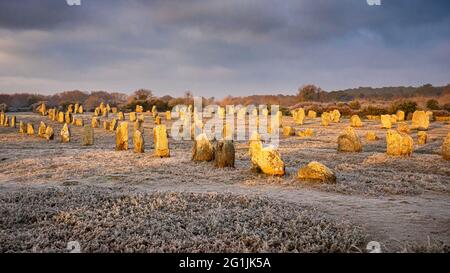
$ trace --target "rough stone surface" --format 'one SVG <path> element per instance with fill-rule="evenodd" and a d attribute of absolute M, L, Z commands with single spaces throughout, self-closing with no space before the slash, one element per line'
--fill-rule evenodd
<path fill-rule="evenodd" d="M 61 140 L 62 143 L 66 143 L 70 142 L 71 134 L 70 129 L 68 123 L 65 123 L 63 127 L 60 132 Z"/>
<path fill-rule="evenodd" d="M 317 117 L 317 113 L 315 111 L 311 110 L 309 110 L 308 113 L 308 118 L 316 118 Z"/>
<path fill-rule="evenodd" d="M 83 127 L 82 145 L 85 146 L 90 146 L 94 144 L 94 131 L 92 127 L 88 125 L 87 125 Z"/>
<path fill-rule="evenodd" d="M 326 112 L 324 112 L 323 114 L 322 112 L 321 119 L 321 125 L 324 126 L 329 126 L 329 124 L 331 121 L 331 117 L 330 113 Z"/>
<path fill-rule="evenodd" d="M 137 121 L 135 120 L 137 119 L 136 112 L 130 112 L 129 117 L 131 122 Z"/>
<path fill-rule="evenodd" d="M 414 129 L 423 130 L 427 130 L 429 126 L 429 117 L 426 113 L 425 111 L 416 111 L 413 113 L 412 120 L 412 124 L 411 128 Z"/>
<path fill-rule="evenodd" d="M 410 133 L 410 130 L 408 124 L 405 122 L 401 122 L 397 123 L 397 131 L 408 134 Z"/>
<path fill-rule="evenodd" d="M 404 121 L 405 119 L 405 112 L 401 110 L 398 110 L 396 114 L 397 116 L 398 121 Z"/>
<path fill-rule="evenodd" d="M 403 133 L 393 130 L 388 130 L 387 134 L 386 135 L 387 149 L 387 153 L 388 155 L 397 156 L 410 156 L 413 152 L 413 139 L 407 134 Z"/>
<path fill-rule="evenodd" d="M 444 140 L 442 147 L 442 155 L 445 160 L 450 160 L 450 134 L 449 132 Z"/>
<path fill-rule="evenodd" d="M 369 141 L 375 141 L 379 139 L 375 132 L 373 131 L 368 131 L 366 135 L 366 139 Z"/>
<path fill-rule="evenodd" d="M 283 162 L 279 153 L 275 148 L 271 146 L 263 148 L 261 141 L 253 141 L 251 155 L 252 155 L 251 160 L 253 165 L 253 169 L 257 171 L 268 175 L 281 176 L 285 174 L 285 167 Z"/>
<path fill-rule="evenodd" d="M 119 151 L 128 150 L 128 122 L 121 122 L 118 126 L 116 132 L 116 150 Z"/>
<path fill-rule="evenodd" d="M 418 140 L 418 145 L 425 145 L 427 142 L 427 132 L 425 131 L 419 131 L 417 132 Z"/>
<path fill-rule="evenodd" d="M 45 131 L 45 138 L 47 141 L 55 139 L 54 138 L 54 132 L 53 128 L 49 125 L 49 127 L 48 125 Z"/>
<path fill-rule="evenodd" d="M 302 131 L 297 132 L 297 135 L 302 138 L 311 137 L 314 135 L 314 129 L 310 128 L 308 128 Z"/>
<path fill-rule="evenodd" d="M 43 138 L 45 137 L 46 125 L 43 121 L 41 121 L 38 129 L 38 136 Z"/>
<path fill-rule="evenodd" d="M 290 126 L 284 126 L 283 129 L 283 135 L 287 137 L 292 136 L 296 135 L 295 134 L 295 130 Z"/>
<path fill-rule="evenodd" d="M 23 133 L 23 134 L 27 133 L 27 126 L 24 122 L 20 121 L 19 124 L 19 133 Z"/>
<path fill-rule="evenodd" d="M 391 116 L 389 115 L 381 115 L 381 126 L 382 124 L 381 128 L 386 129 L 391 129 L 392 127 Z"/>
<path fill-rule="evenodd" d="M 96 117 L 92 117 L 91 123 L 91 127 L 94 128 L 99 128 L 99 119 Z"/>
<path fill-rule="evenodd" d="M 358 135 L 357 135 L 355 131 L 352 127 L 347 127 L 349 128 L 346 128 L 343 134 L 338 137 L 338 151 L 343 152 L 361 152 L 362 150 L 362 145 Z"/>
<path fill-rule="evenodd" d="M 32 123 L 27 123 L 27 134 L 30 135 L 34 135 L 34 127 Z"/>
<path fill-rule="evenodd" d="M 214 149 L 206 134 L 202 133 L 196 137 L 193 147 L 193 152 L 192 160 L 197 161 L 212 161 L 214 158 Z"/>
<path fill-rule="evenodd" d="M 298 170 L 298 175 L 297 177 L 301 180 L 312 181 L 316 182 L 329 183 L 336 183 L 336 176 L 333 171 L 321 163 L 319 162 L 313 161 Z"/>
<path fill-rule="evenodd" d="M 340 119 L 341 115 L 339 111 L 339 110 L 336 109 L 334 110 L 330 113 L 331 119 L 332 122 L 336 123 L 340 122 Z"/>
<path fill-rule="evenodd" d="M 227 141 L 219 141 L 216 143 L 215 152 L 215 161 L 214 163 L 215 167 L 223 168 L 226 167 L 235 167 L 235 149 L 233 141 L 229 140 L 225 140 Z"/>
<path fill-rule="evenodd" d="M 144 153 L 144 139 L 142 134 L 140 130 L 135 130 L 133 134 L 133 138 L 134 152 L 137 153 Z"/>
<path fill-rule="evenodd" d="M 155 156 L 160 157 L 170 157 L 170 154 L 169 145 L 166 127 L 165 125 L 159 125 L 154 128 L 153 129 L 154 140 L 155 150 Z"/>
<path fill-rule="evenodd" d="M 357 115 L 353 115 L 352 117 L 351 115 L 350 122 L 350 126 L 355 127 L 362 127 L 363 125 L 361 120 L 359 116 Z"/>

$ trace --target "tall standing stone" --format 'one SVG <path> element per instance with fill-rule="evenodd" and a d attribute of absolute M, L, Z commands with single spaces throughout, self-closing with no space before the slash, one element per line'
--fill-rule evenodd
<path fill-rule="evenodd" d="M 450 134 L 449 132 L 444 140 L 442 147 L 442 155 L 445 160 L 450 160 Z"/>
<path fill-rule="evenodd" d="M 140 133 L 144 133 L 143 128 L 143 121 L 141 120 L 137 120 L 133 123 L 133 127 L 134 131 L 138 130 L 142 132 Z"/>
<path fill-rule="evenodd" d="M 411 128 L 414 129 L 423 130 L 427 130 L 429 126 L 429 117 L 426 113 L 425 111 L 416 111 L 413 113 L 412 120 L 412 124 Z"/>
<path fill-rule="evenodd" d="M 96 117 L 92 117 L 91 123 L 91 127 L 94 128 L 99 128 L 99 119 Z"/>
<path fill-rule="evenodd" d="M 166 127 L 165 125 L 159 125 L 154 128 L 153 129 L 154 140 L 155 150 L 155 156 L 162 157 L 169 157 L 170 155 L 169 145 L 168 140 L 167 134 Z"/>
<path fill-rule="evenodd" d="M 136 116 L 136 112 L 130 112 L 129 117 L 130 121 L 132 122 L 136 121 L 137 117 Z"/>
<path fill-rule="evenodd" d="M 142 134 L 141 131 L 137 130 L 135 130 L 133 134 L 133 138 L 134 152 L 137 153 L 144 153 L 144 139 Z"/>
<path fill-rule="evenodd" d="M 16 126 L 16 116 L 12 116 L 11 119 L 10 127 L 13 128 L 17 127 Z"/>
<path fill-rule="evenodd" d="M 54 138 L 54 132 L 53 128 L 49 125 L 49 127 L 48 125 L 45 131 L 45 136 L 44 136 L 47 141 L 55 139 Z"/>
<path fill-rule="evenodd" d="M 341 114 L 340 114 L 339 110 L 336 109 L 334 110 L 330 113 L 331 117 L 331 121 L 335 123 L 339 123 L 340 121 Z"/>
<path fill-rule="evenodd" d="M 64 123 L 64 125 L 62 129 L 61 130 L 60 135 L 61 139 L 61 143 L 66 143 L 70 142 L 71 134 L 70 130 L 69 125 L 68 123 Z"/>
<path fill-rule="evenodd" d="M 389 115 L 381 115 L 381 121 L 382 127 L 380 128 L 387 129 L 391 129 L 392 127 L 391 116 Z"/>
<path fill-rule="evenodd" d="M 113 118 L 110 123 L 109 130 L 111 131 L 115 131 L 117 129 L 118 123 L 116 119 L 114 118 Z"/>
<path fill-rule="evenodd" d="M 417 132 L 418 140 L 418 144 L 421 145 L 425 145 L 427 142 L 427 132 L 425 131 L 419 131 Z"/>
<path fill-rule="evenodd" d="M 166 111 L 166 120 L 171 120 L 171 112 L 170 111 Z"/>
<path fill-rule="evenodd" d="M 58 111 L 58 122 L 60 123 L 64 123 L 65 121 L 65 117 L 64 112 L 60 111 L 59 113 Z"/>
<path fill-rule="evenodd" d="M 83 129 L 82 144 L 84 146 L 90 146 L 94 144 L 94 131 L 92 127 L 93 126 L 85 125 Z"/>
<path fill-rule="evenodd" d="M 30 135 L 34 135 L 34 127 L 32 123 L 27 123 L 27 134 Z"/>
<path fill-rule="evenodd" d="M 321 116 L 321 125 L 324 126 L 329 126 L 329 124 L 331 120 L 331 118 L 330 113 L 326 112 L 323 112 Z"/>
<path fill-rule="evenodd" d="M 125 117 L 123 112 L 119 112 L 118 115 L 118 120 L 121 121 L 125 120 Z"/>
<path fill-rule="evenodd" d="M 128 122 L 121 122 L 118 126 L 116 132 L 116 149 L 117 151 L 128 150 Z"/>
<path fill-rule="evenodd" d="M 235 148 L 233 142 L 234 141 L 228 140 L 224 141 L 218 141 L 215 148 L 215 161 L 214 163 L 215 167 L 223 168 L 226 167 L 233 167 L 234 169 L 235 163 Z"/>
<path fill-rule="evenodd" d="M 40 125 L 38 129 L 38 136 L 43 138 L 45 137 L 46 125 L 42 120 L 40 123 Z"/>
<path fill-rule="evenodd" d="M 398 110 L 396 113 L 398 121 L 404 121 L 405 119 L 405 112 L 401 110 Z"/>
<path fill-rule="evenodd" d="M 23 134 L 27 133 L 27 126 L 24 122 L 20 121 L 19 124 L 19 133 L 23 133 Z"/>
<path fill-rule="evenodd" d="M 352 117 L 351 115 L 350 122 L 350 126 L 353 127 L 362 127 L 363 125 L 361 120 L 359 116 L 357 115 L 353 115 Z"/>

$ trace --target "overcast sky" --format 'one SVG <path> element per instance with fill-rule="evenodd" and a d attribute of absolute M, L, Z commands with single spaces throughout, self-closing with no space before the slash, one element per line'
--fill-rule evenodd
<path fill-rule="evenodd" d="M 82 0 L 82 6 L 68 6 L 65 0 L 0 0 L 0 93 L 31 92 L 51 93 L 64 90 L 103 90 L 129 93 L 139 88 L 150 88 L 157 95 L 180 95 L 189 89 L 196 95 L 223 97 L 227 95 L 272 94 L 294 94 L 299 86 L 310 83 L 316 84 L 326 90 L 333 90 L 365 86 L 421 85 L 425 83 L 444 85 L 450 82 L 450 0 L 382 0 L 382 6 L 369 6 L 365 0 L 152 0 Z"/>

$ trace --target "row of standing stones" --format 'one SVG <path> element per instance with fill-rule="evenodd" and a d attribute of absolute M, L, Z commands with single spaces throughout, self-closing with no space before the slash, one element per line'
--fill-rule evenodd
<path fill-rule="evenodd" d="M 94 133 L 93 128 L 98 128 L 100 124 L 99 116 L 108 117 L 109 112 L 117 114 L 118 118 L 103 121 L 103 128 L 116 133 L 116 151 L 128 150 L 128 123 L 125 119 L 125 114 L 102 104 L 95 109 L 90 125 L 84 125 L 83 119 L 73 117 L 73 114 L 84 113 L 81 105 L 69 106 L 66 112 L 59 111 L 55 108 L 47 110 L 44 104 L 37 109 L 41 115 L 46 116 L 50 119 L 64 124 L 60 134 L 62 143 L 70 142 L 71 135 L 69 124 L 76 126 L 84 126 L 82 140 L 82 145 L 94 145 Z M 429 112 L 419 111 L 413 112 L 411 129 L 405 124 L 405 114 L 400 111 L 395 115 L 367 116 L 371 120 L 380 119 L 382 128 L 388 129 L 386 134 L 387 154 L 394 156 L 409 156 L 413 153 L 414 143 L 409 133 L 412 128 L 419 130 L 417 134 L 419 145 L 426 145 L 430 116 Z M 196 121 L 194 116 L 194 122 L 190 130 L 199 130 L 200 134 L 195 137 L 192 152 L 192 161 L 214 161 L 215 167 L 234 167 L 235 157 L 235 148 L 232 140 L 224 140 L 218 141 L 213 145 L 207 135 L 202 132 L 203 126 Z M 249 153 L 253 170 L 269 175 L 280 176 L 285 175 L 285 165 L 277 149 L 273 147 L 264 147 L 258 132 L 254 131 L 250 137 L 249 146 Z M 339 152 L 362 152 L 362 143 L 354 128 L 364 126 L 359 116 L 355 115 L 350 118 L 350 124 L 337 139 Z M 318 181 L 326 183 L 336 183 L 336 176 L 331 169 L 319 162 L 313 161 L 298 170 L 298 178 L 302 180 Z M 170 153 L 167 129 L 165 125 L 161 124 L 161 118 L 154 107 L 151 112 L 155 120 L 156 125 L 153 129 L 155 156 L 161 157 L 170 157 Z M 135 153 L 144 153 L 144 142 L 143 127 L 144 117 L 142 107 L 138 105 L 135 112 L 130 113 L 129 118 L 134 124 L 132 139 Z M 337 109 L 333 111 L 322 113 L 321 118 L 321 126 L 327 126 L 331 123 L 339 123 L 341 115 Z M 310 128 L 296 132 L 291 126 L 282 126 L 282 134 L 287 137 L 295 135 L 302 137 L 310 137 L 314 135 L 314 131 Z M 291 111 L 296 124 L 303 124 L 305 118 L 316 118 L 317 114 L 313 111 L 309 111 L 307 116 L 302 108 Z M 38 136 L 51 141 L 54 137 L 53 128 L 41 121 L 38 130 Z M 0 125 L 16 128 L 16 116 L 8 117 L 3 111 L 0 115 Z M 442 146 L 442 155 L 445 160 L 450 160 L 450 133 L 448 133 Z M 32 123 L 25 124 L 19 121 L 19 132 L 34 135 L 34 128 Z M 367 140 L 372 141 L 379 139 L 374 131 L 369 131 L 366 136 Z M 170 112 L 166 112 L 166 120 L 171 120 Z M 397 123 L 397 130 L 391 130 L 392 125 Z M 228 135 L 226 131 L 230 127 L 224 126 L 224 135 Z"/>

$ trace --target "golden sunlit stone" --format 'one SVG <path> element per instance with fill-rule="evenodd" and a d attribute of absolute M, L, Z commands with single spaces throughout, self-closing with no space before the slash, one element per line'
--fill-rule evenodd
<path fill-rule="evenodd" d="M 92 127 L 88 125 L 87 125 L 83 127 L 82 145 L 85 146 L 89 146 L 94 144 L 94 131 Z"/>
<path fill-rule="evenodd" d="M 171 112 L 170 111 L 166 111 L 166 120 L 171 120 Z"/>
<path fill-rule="evenodd" d="M 344 133 L 339 136 L 338 139 L 338 151 L 343 152 L 361 152 L 362 150 L 362 145 L 360 140 L 354 129 L 351 127 L 347 127 L 344 132 Z"/>
<path fill-rule="evenodd" d="M 91 127 L 94 128 L 99 128 L 99 119 L 96 117 L 92 117 L 91 123 Z"/>
<path fill-rule="evenodd" d="M 331 117 L 331 121 L 335 123 L 339 123 L 340 121 L 341 114 L 340 114 L 339 110 L 336 109 L 334 110 L 330 113 Z"/>
<path fill-rule="evenodd" d="M 381 124 L 382 124 L 381 128 L 386 129 L 391 129 L 392 127 L 391 116 L 389 115 L 381 115 Z"/>
<path fill-rule="evenodd" d="M 427 142 L 427 132 L 423 131 L 419 131 L 417 132 L 418 140 L 418 145 L 425 145 Z"/>
<path fill-rule="evenodd" d="M 46 125 L 43 121 L 41 121 L 39 126 L 38 129 L 38 136 L 43 138 L 45 137 Z"/>
<path fill-rule="evenodd" d="M 397 119 L 399 121 L 404 121 L 405 119 L 405 112 L 401 110 L 398 110 L 397 113 L 396 111 Z"/>
<path fill-rule="evenodd" d="M 331 117 L 330 113 L 326 112 L 324 112 L 323 114 L 322 112 L 321 119 L 321 125 L 324 126 L 329 126 L 329 124 L 331 121 Z"/>
<path fill-rule="evenodd" d="M 45 130 L 45 134 L 44 136 L 47 141 L 55 139 L 54 138 L 54 132 L 53 128 L 49 125 L 50 126 L 47 126 Z"/>
<path fill-rule="evenodd" d="M 412 120 L 412 124 L 411 128 L 414 129 L 423 130 L 427 130 L 429 126 L 429 117 L 426 113 L 425 111 L 416 111 L 413 113 Z"/>
<path fill-rule="evenodd" d="M 128 122 L 121 122 L 118 126 L 116 132 L 116 150 L 119 151 L 128 150 Z"/>
<path fill-rule="evenodd" d="M 444 140 L 442 147 L 442 155 L 445 160 L 450 160 L 450 134 L 449 132 Z"/>
<path fill-rule="evenodd" d="M 121 121 L 125 120 L 125 117 L 123 112 L 119 112 L 118 115 L 118 120 Z"/>
<path fill-rule="evenodd" d="M 353 115 L 352 117 L 351 115 L 350 122 L 350 126 L 355 127 L 362 127 L 363 125 L 361 120 L 359 116 L 357 115 Z"/>
<path fill-rule="evenodd" d="M 297 132 L 297 135 L 302 138 L 311 137 L 314 135 L 314 130 L 312 128 L 308 128 L 302 131 Z"/>
<path fill-rule="evenodd" d="M 133 134 L 133 138 L 134 152 L 137 153 L 144 153 L 144 139 L 142 134 L 140 130 L 135 130 Z"/>
<path fill-rule="evenodd" d="M 309 110 L 308 113 L 308 118 L 316 118 L 317 117 L 317 113 L 315 111 L 311 110 Z"/>
<path fill-rule="evenodd" d="M 399 156 L 410 156 L 413 152 L 413 139 L 407 134 L 398 132 L 398 131 L 393 130 L 389 130 L 386 134 L 387 149 L 387 153 L 388 155 Z"/>
<path fill-rule="evenodd" d="M 20 121 L 19 124 L 19 133 L 23 133 L 23 134 L 27 133 L 27 126 L 24 122 Z"/>
<path fill-rule="evenodd" d="M 129 117 L 130 121 L 133 122 L 137 120 L 136 112 L 130 112 Z"/>
<path fill-rule="evenodd" d="M 162 157 L 169 157 L 170 155 L 169 145 L 166 127 L 165 125 L 159 125 L 154 128 L 153 129 L 154 140 L 155 150 L 155 156 Z"/>
<path fill-rule="evenodd" d="M 215 161 L 214 163 L 215 167 L 223 168 L 226 167 L 234 167 L 235 161 L 235 148 L 232 140 L 226 140 L 224 141 L 218 141 L 215 148 Z"/>
<path fill-rule="evenodd" d="M 27 134 L 30 135 L 34 135 L 34 127 L 32 123 L 27 123 Z"/>
<path fill-rule="evenodd" d="M 64 123 L 64 125 L 60 132 L 61 140 L 62 143 L 66 143 L 70 142 L 71 133 L 70 130 L 68 123 Z"/>
<path fill-rule="evenodd" d="M 284 126 L 283 129 L 283 135 L 287 137 L 290 136 L 294 136 L 295 134 L 295 130 L 290 126 Z"/>
<path fill-rule="evenodd" d="M 319 162 L 313 161 L 308 164 L 308 165 L 303 167 L 298 170 L 298 174 L 297 177 L 301 180 L 312 181 L 316 182 L 329 183 L 336 183 L 336 176 L 333 171 L 321 163 Z"/>
<path fill-rule="evenodd" d="M 202 133 L 196 137 L 194 142 L 193 149 L 192 154 L 193 152 L 192 160 L 197 161 L 210 161 L 214 159 L 214 151 L 213 147 L 206 134 Z"/>
<path fill-rule="evenodd" d="M 397 131 L 408 134 L 410 133 L 410 131 L 409 127 L 406 122 L 401 122 L 397 123 Z"/>
<path fill-rule="evenodd" d="M 374 141 L 378 140 L 378 137 L 374 131 L 368 131 L 366 135 L 366 139 L 369 141 Z"/>

